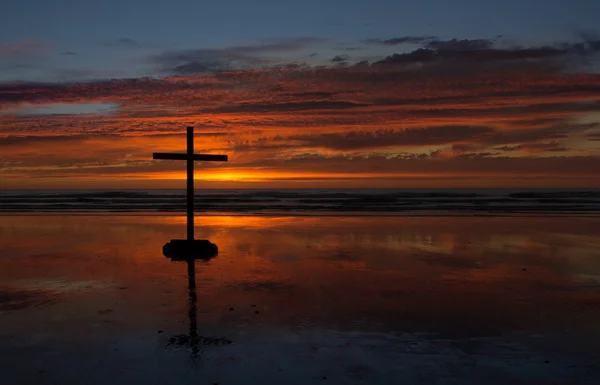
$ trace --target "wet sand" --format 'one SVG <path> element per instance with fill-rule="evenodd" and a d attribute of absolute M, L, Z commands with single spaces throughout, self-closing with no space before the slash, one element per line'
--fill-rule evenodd
<path fill-rule="evenodd" d="M 79 216 L 59 215 L 55 216 L 0 216 L 0 384 L 244 384 L 249 383 L 332 384 L 600 384 L 600 225 L 600 218 L 502 217 L 298 217 L 208 216 L 197 218 L 197 238 L 207 238 L 219 245 L 219 255 L 211 261 L 195 263 L 195 290 L 190 290 L 187 263 L 172 262 L 161 255 L 162 245 L 173 238 L 185 237 L 185 216 Z"/>

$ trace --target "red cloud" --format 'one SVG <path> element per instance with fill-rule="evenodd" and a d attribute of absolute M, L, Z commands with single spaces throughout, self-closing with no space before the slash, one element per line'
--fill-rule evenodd
<path fill-rule="evenodd" d="M 0 58 L 10 57 L 15 56 L 24 56 L 35 55 L 43 53 L 48 47 L 46 43 L 35 41 L 23 41 L 25 42 L 20 42 L 0 44 Z"/>
<path fill-rule="evenodd" d="M 360 178 L 445 177 L 486 179 L 500 176 L 533 180 L 537 177 L 568 178 L 571 174 L 588 181 L 598 170 L 600 150 L 589 138 L 598 125 L 585 122 L 600 111 L 600 75 L 536 71 L 522 68 L 515 72 L 501 70 L 475 74 L 434 72 L 428 69 L 394 70 L 359 68 L 285 69 L 258 71 L 238 71 L 157 79 L 148 78 L 72 84 L 0 84 L 0 103 L 7 108 L 0 115 L 0 148 L 4 152 L 0 164 L 11 180 L 44 174 L 68 176 L 107 178 L 138 176 L 177 172 L 178 166 L 153 164 L 148 156 L 154 151 L 179 150 L 184 144 L 183 137 L 166 138 L 163 134 L 180 134 L 186 125 L 194 125 L 203 136 L 197 138 L 198 150 L 230 153 L 227 175 L 277 175 L 289 179 L 299 175 L 328 178 L 337 171 Z M 103 115 L 22 116 L 11 113 L 23 104 L 78 103 L 84 102 L 116 103 L 119 107 L 115 113 Z M 61 138 L 75 135 L 76 139 Z"/>

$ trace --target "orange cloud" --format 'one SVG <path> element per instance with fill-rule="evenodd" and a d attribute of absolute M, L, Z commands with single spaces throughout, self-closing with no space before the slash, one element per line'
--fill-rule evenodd
<path fill-rule="evenodd" d="M 183 151 L 185 143 L 182 133 L 185 126 L 196 126 L 196 151 L 230 154 L 228 166 L 206 164 L 200 177 L 211 183 L 266 184 L 312 183 L 321 185 L 325 181 L 368 186 L 375 180 L 387 185 L 402 185 L 405 180 L 422 181 L 437 177 L 440 186 L 450 184 L 449 179 L 474 178 L 471 183 L 478 186 L 503 178 L 517 185 L 522 178 L 535 185 L 536 180 L 553 180 L 558 184 L 589 186 L 596 183 L 600 153 L 599 142 L 588 139 L 600 133 L 597 118 L 600 110 L 600 75 L 521 70 L 510 73 L 499 71 L 473 75 L 412 70 L 336 69 L 288 69 L 261 71 L 243 71 L 157 79 L 118 80 L 83 84 L 24 84 L 0 85 L 0 143 L 2 175 L 12 186 L 31 185 L 33 179 L 48 180 L 103 181 L 116 185 L 124 180 L 147 181 L 151 184 L 179 179 L 183 165 L 176 162 L 153 162 L 150 158 L 153 151 Z M 87 103 L 116 103 L 116 111 L 107 114 L 25 115 L 17 113 L 24 104 Z"/>

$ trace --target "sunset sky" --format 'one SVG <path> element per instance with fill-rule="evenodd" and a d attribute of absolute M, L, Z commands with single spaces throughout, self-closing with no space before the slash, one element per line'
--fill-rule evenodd
<path fill-rule="evenodd" d="M 0 188 L 184 188 L 185 164 L 179 161 L 152 160 L 152 152 L 184 152 L 186 125 L 196 127 L 196 153 L 229 154 L 229 163 L 197 163 L 197 187 L 600 187 L 600 30 L 597 26 L 600 2 L 585 0 L 459 0 L 283 1 L 103 0 L 7 0 L 0 14 Z"/>

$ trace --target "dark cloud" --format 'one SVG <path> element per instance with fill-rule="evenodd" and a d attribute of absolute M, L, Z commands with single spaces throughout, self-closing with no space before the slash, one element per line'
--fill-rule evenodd
<path fill-rule="evenodd" d="M 191 50 L 171 51 L 160 54 L 153 57 L 152 61 L 159 65 L 161 71 L 181 76 L 192 75 L 198 73 L 209 73 L 235 69 L 234 63 L 240 66 L 258 64 L 256 60 L 251 58 L 247 58 L 242 55 L 215 49 L 199 49 L 197 50 Z"/>
<path fill-rule="evenodd" d="M 16 57 L 25 56 L 32 56 L 39 55 L 47 51 L 49 47 L 47 43 L 42 42 L 38 41 L 21 41 L 23 42 L 5 43 L 0 45 L 0 58 Z"/>
<path fill-rule="evenodd" d="M 600 141 L 600 133 L 589 133 L 587 136 L 588 140 L 593 141 Z"/>
<path fill-rule="evenodd" d="M 565 50 L 553 47 L 535 47 L 537 48 L 515 49 L 492 49 L 470 50 L 440 50 L 421 48 L 408 53 L 398 54 L 394 54 L 374 64 L 391 64 L 396 63 L 405 64 L 448 60 L 471 61 L 478 61 L 482 62 L 489 61 L 518 60 L 538 59 L 561 56 L 567 53 Z"/>
<path fill-rule="evenodd" d="M 600 103 L 563 102 L 551 103 L 538 102 L 523 106 L 511 106 L 489 109 L 471 108 L 468 104 L 463 108 L 444 108 L 418 109 L 411 111 L 402 111 L 398 112 L 399 116 L 415 117 L 446 118 L 480 118 L 485 117 L 490 119 L 495 118 L 501 119 L 525 117 L 537 114 L 552 115 L 559 116 L 578 113 L 593 112 L 600 111 Z M 561 129 L 557 126 L 548 129 L 555 135 L 560 135 Z M 523 135 L 530 135 L 530 131 L 525 130 Z M 506 95 L 505 98 L 509 98 L 514 96 Z M 540 93 L 540 98 L 544 93 Z"/>
<path fill-rule="evenodd" d="M 387 39 L 367 39 L 366 42 L 370 44 L 374 44 L 388 46 L 392 46 L 402 44 L 421 44 L 427 42 L 438 38 L 434 36 L 402 36 L 404 37 L 399 37 Z"/>
<path fill-rule="evenodd" d="M 11 135 L 0 137 L 0 147 L 6 150 L 13 149 L 20 151 L 26 151 L 28 147 L 49 146 L 58 146 L 64 148 L 64 146 L 85 146 L 85 142 L 99 140 L 103 141 L 110 140 L 125 140 L 133 138 L 137 139 L 160 140 L 171 138 L 184 138 L 182 134 L 169 132 L 163 133 L 159 132 L 150 134 L 143 134 L 141 135 L 134 132 L 123 132 L 118 134 L 97 132 L 90 134 L 56 135 Z M 203 131 L 199 126 L 195 132 L 195 136 L 200 137 L 222 137 L 230 135 L 226 132 Z M 122 151 L 118 148 L 117 151 Z"/>
<path fill-rule="evenodd" d="M 388 56 L 384 59 L 374 63 L 374 65 L 389 64 L 393 64 L 397 63 L 404 64 L 423 62 L 429 62 L 437 60 L 437 53 L 433 50 L 421 48 L 411 52 L 399 54 L 395 53 L 392 55 Z"/>
<path fill-rule="evenodd" d="M 494 148 L 497 150 L 505 151 L 509 152 L 514 151 L 540 152 L 564 152 L 568 151 L 568 148 L 561 146 L 556 140 L 551 142 L 547 142 L 533 143 L 524 144 L 513 146 L 505 146 Z"/>
<path fill-rule="evenodd" d="M 331 62 L 336 63 L 343 63 L 347 62 L 348 58 L 348 56 L 346 55 L 337 55 L 331 59 Z"/>
<path fill-rule="evenodd" d="M 544 46 L 524 48 L 520 47 L 510 48 L 494 48 L 494 41 L 485 39 L 461 40 L 454 39 L 445 41 L 439 40 L 428 41 L 424 44 L 424 48 L 420 48 L 411 52 L 391 55 L 373 64 L 378 65 L 409 64 L 439 62 L 447 63 L 454 61 L 459 62 L 480 63 L 503 62 L 524 62 L 532 60 L 536 60 L 571 57 L 583 57 L 600 52 L 600 41 L 588 41 L 580 43 L 565 43 L 554 46 Z"/>
<path fill-rule="evenodd" d="M 522 119 L 514 119 L 510 122 L 515 126 L 520 127 L 526 128 L 524 129 L 544 126 L 554 126 L 565 122 L 565 119 L 562 117 L 545 117 L 541 118 L 534 116 Z"/>
<path fill-rule="evenodd" d="M 281 96 L 286 97 L 288 97 L 296 99 L 317 98 L 321 99 L 322 98 L 329 98 L 334 96 L 338 94 L 339 93 L 334 92 L 314 91 L 315 92 L 307 91 L 309 92 L 289 93 L 282 93 Z"/>
<path fill-rule="evenodd" d="M 302 49 L 314 44 L 320 43 L 327 40 L 323 38 L 307 37 L 299 37 L 297 38 L 287 38 L 275 39 L 268 42 L 252 45 L 235 46 L 223 49 L 223 51 L 229 52 L 241 55 L 260 53 L 279 52 L 294 51 Z"/>
<path fill-rule="evenodd" d="M 453 175 L 478 175 L 494 178 L 503 176 L 536 177 L 556 177 L 560 176 L 569 178 L 584 177 L 588 178 L 600 172 L 600 156 L 568 156 L 522 157 L 490 156 L 481 152 L 479 155 L 470 154 L 446 158 L 442 161 L 437 157 L 430 154 L 414 155 L 380 156 L 371 154 L 367 156 L 356 156 L 340 155 L 336 156 L 316 155 L 299 155 L 285 160 L 275 159 L 263 159 L 244 165 L 249 168 L 256 167 L 277 167 L 291 173 L 295 171 L 313 170 L 318 167 L 319 172 L 358 173 L 369 173 L 375 171 L 382 173 L 411 174 L 430 174 L 436 176 L 445 175 L 449 177 Z"/>
<path fill-rule="evenodd" d="M 224 106 L 212 109 L 206 109 L 201 111 L 205 113 L 228 113 L 251 112 L 263 112 L 290 111 L 313 110 L 335 110 L 369 106 L 368 104 L 348 101 L 312 101 L 310 102 L 293 102 L 271 103 L 246 103 L 229 106 Z"/>
<path fill-rule="evenodd" d="M 465 39 L 460 40 L 454 39 L 445 41 L 436 39 L 425 42 L 424 46 L 429 49 L 438 50 L 467 51 L 478 50 L 490 49 L 494 44 L 494 40 L 484 39 L 473 39 L 475 40 Z"/>
<path fill-rule="evenodd" d="M 187 50 L 167 51 L 151 57 L 152 61 L 162 64 L 170 65 L 182 62 L 199 61 L 219 59 L 223 57 L 229 57 L 224 51 L 216 49 L 197 49 L 193 50 Z"/>
<path fill-rule="evenodd" d="M 73 83 L 22 83 L 0 84 L 0 104 L 8 114 L 21 103 L 79 103 L 92 100 L 119 104 L 119 113 L 134 117 L 170 116 L 180 118 L 185 115 L 208 113 L 315 111 L 319 111 L 318 115 L 303 115 L 301 119 L 280 115 L 266 117 L 258 114 L 255 124 L 291 126 L 316 126 L 377 124 L 392 120 L 412 121 L 424 119 L 469 119 L 504 120 L 511 119 L 537 121 L 537 126 L 548 126 L 539 119 L 563 119 L 569 115 L 600 111 L 600 103 L 593 100 L 600 94 L 600 77 L 596 75 L 550 75 L 525 77 L 507 74 L 505 78 L 487 77 L 465 77 L 458 81 L 450 77 L 435 76 L 417 71 L 363 71 L 341 68 L 340 69 L 225 72 L 185 79 L 171 78 L 156 79 L 149 78 Z M 10 125 L 24 127 L 25 121 L 20 117 Z M 345 108 L 349 113 L 335 115 L 330 112 Z M 367 107 L 382 107 L 376 112 Z M 532 127 L 530 122 L 520 128 Z M 499 141 L 498 145 L 511 144 Z"/>
<path fill-rule="evenodd" d="M 217 83 L 197 84 L 182 82 L 175 83 L 152 78 L 136 78 L 132 79 L 104 80 L 80 83 L 75 82 L 63 83 L 23 82 L 0 83 L 0 103 L 18 103 L 27 102 L 34 103 L 57 102 L 79 102 L 83 99 L 87 100 L 99 98 L 116 99 L 125 98 L 129 99 L 133 96 L 148 97 L 152 94 L 169 92 L 193 90 L 198 91 L 207 91 L 213 89 L 220 89 L 228 87 L 226 84 L 222 85 Z"/>
<path fill-rule="evenodd" d="M 75 79 L 92 78 L 96 77 L 97 73 L 91 70 L 75 69 L 61 68 L 63 69 L 56 69 L 52 71 L 56 78 L 60 81 L 71 81 Z"/>
<path fill-rule="evenodd" d="M 323 148 L 339 151 L 367 151 L 377 148 L 400 147 L 413 147 L 452 144 L 452 151 L 454 155 L 462 155 L 470 157 L 490 156 L 496 154 L 486 150 L 492 150 L 508 152 L 515 151 L 542 152 L 563 152 L 569 150 L 553 139 L 565 139 L 571 135 L 583 132 L 595 126 L 587 124 L 581 125 L 566 125 L 524 130 L 503 131 L 487 126 L 456 125 L 452 126 L 437 126 L 399 130 L 386 129 L 375 131 L 356 131 L 332 133 L 308 134 L 285 136 L 278 135 L 270 138 L 263 137 L 256 140 L 237 143 L 235 150 L 278 150 L 297 147 L 316 148 Z M 500 144 L 507 145 L 493 148 Z"/>
<path fill-rule="evenodd" d="M 125 37 L 121 37 L 121 38 L 111 41 L 105 43 L 106 46 L 121 48 L 136 49 L 141 47 L 139 43 L 134 40 L 130 38 Z"/>
<path fill-rule="evenodd" d="M 62 52 L 61 55 L 71 56 L 72 55 L 76 55 L 76 53 L 75 52 L 67 51 L 66 52 Z"/>
<path fill-rule="evenodd" d="M 183 76 L 196 74 L 209 73 L 226 70 L 228 68 L 228 64 L 224 62 L 214 61 L 188 61 L 188 62 L 175 66 L 169 71 L 179 75 L 183 75 Z"/>
<path fill-rule="evenodd" d="M 501 149 L 509 152 L 511 148 L 518 149 L 525 149 L 545 148 L 555 148 L 559 146 L 555 139 L 566 139 L 571 135 L 587 131 L 598 126 L 597 122 L 588 124 L 563 124 L 535 129 L 525 129 L 496 132 L 492 134 L 488 134 L 480 138 L 483 143 L 491 145 L 508 144 L 519 144 L 528 143 L 528 144 L 519 148 L 511 147 L 502 147 Z M 554 139 L 548 147 L 548 143 L 530 144 L 529 143 L 543 141 Z"/>
<path fill-rule="evenodd" d="M 474 152 L 478 151 L 482 149 L 482 145 L 476 145 L 464 143 L 456 143 L 452 144 L 452 149 L 453 153 L 458 154 L 460 154 Z"/>
<path fill-rule="evenodd" d="M 586 177 L 598 171 L 598 157 L 573 157 L 598 153 L 591 140 L 600 140 L 597 124 L 572 124 L 579 118 L 600 111 L 600 75 L 592 73 L 547 71 L 545 63 L 573 55 L 585 55 L 598 49 L 594 39 L 582 43 L 530 48 L 499 48 L 483 40 L 450 40 L 430 39 L 420 43 L 423 49 L 399 55 L 397 61 L 420 65 L 381 67 L 364 62 L 347 68 L 333 64 L 319 68 L 268 61 L 278 53 L 310 48 L 298 54 L 304 59 L 312 51 L 314 40 L 271 41 L 251 46 L 166 52 L 151 59 L 166 72 L 185 76 L 44 84 L 28 83 L 0 84 L 0 145 L 6 172 L 26 178 L 32 175 L 116 175 L 181 170 L 181 164 L 153 164 L 146 160 L 154 147 L 161 152 L 165 143 L 180 143 L 182 136 L 175 140 L 136 138 L 142 134 L 177 133 L 187 125 L 206 125 L 203 151 L 225 151 L 232 155 L 231 169 L 265 170 L 284 173 L 303 172 L 300 178 L 315 179 L 307 174 L 346 173 L 350 175 L 380 173 L 456 177 L 509 175 L 516 178 L 558 175 L 562 178 Z M 65 117 L 16 115 L 27 103 L 91 103 L 112 103 L 119 106 L 113 115 Z M 239 71 L 266 63 L 265 70 Z M 56 174 L 46 171 L 55 167 L 62 167 Z M 64 78 L 86 74 L 64 73 Z M 105 137 L 116 132 L 120 137 Z M 81 136 L 59 137 L 63 134 Z"/>
<path fill-rule="evenodd" d="M 20 82 L 15 82 L 13 83 L 0 83 L 0 101 L 5 103 L 12 102 L 38 101 L 51 100 L 58 95 L 60 95 L 61 91 L 67 89 L 67 85 L 63 84 L 55 83 Z"/>
<path fill-rule="evenodd" d="M 313 135 L 298 135 L 285 138 L 287 140 L 300 141 L 304 146 L 313 147 L 321 147 L 336 150 L 356 150 L 389 147 L 410 146 L 420 146 L 446 144 L 464 140 L 494 132 L 494 129 L 489 127 L 471 126 L 436 126 L 434 127 L 400 130 L 381 130 L 374 132 L 368 132 L 354 131 L 346 133 L 329 133 Z"/>
<path fill-rule="evenodd" d="M 363 60 L 361 61 L 360 61 L 351 66 L 350 70 L 363 71 L 367 71 L 370 67 L 369 61 Z"/>
<path fill-rule="evenodd" d="M 45 136 L 12 136 L 0 137 L 0 147 L 8 147 L 24 145 L 36 145 L 43 144 L 58 143 L 79 142 L 88 137 L 83 135 Z"/>
<path fill-rule="evenodd" d="M 196 73 L 218 72 L 228 70 L 248 69 L 257 68 L 263 65 L 272 63 L 272 59 L 266 57 L 267 54 L 297 51 L 326 40 L 321 38 L 302 37 L 287 39 L 279 39 L 252 45 L 236 46 L 220 49 L 203 49 L 168 51 L 161 53 L 150 58 L 151 62 L 158 65 L 161 71 L 178 75 L 188 75 Z"/>
<path fill-rule="evenodd" d="M 346 174 L 343 178 L 354 179 L 348 175 L 370 174 L 374 172 L 390 176 L 376 176 L 377 179 L 406 179 L 408 175 L 415 175 L 407 179 L 431 178 L 438 180 L 444 179 L 455 180 L 462 178 L 472 179 L 474 177 L 481 179 L 509 178 L 530 180 L 542 178 L 596 180 L 600 169 L 600 156 L 527 156 L 521 157 L 493 156 L 489 153 L 471 153 L 464 156 L 440 157 L 438 152 L 427 154 L 404 154 L 393 156 L 370 154 L 368 156 L 303 154 L 291 157 L 261 157 L 235 167 L 241 171 L 259 168 L 282 170 L 291 175 L 289 179 L 306 180 L 328 180 L 335 179 L 334 175 L 320 177 L 316 176 L 294 177 L 293 172 L 339 173 Z M 176 162 L 158 162 L 140 161 L 120 162 L 118 167 L 114 167 L 112 162 L 100 163 L 96 158 L 93 171 L 96 175 L 132 173 L 142 173 L 181 170 L 181 165 Z M 32 168 L 28 173 L 28 177 L 65 177 L 90 174 L 90 168 L 82 167 L 62 170 L 56 168 L 50 176 L 46 170 Z M 202 168 L 218 168 L 223 166 L 207 164 Z M 6 173 L 13 172 L 5 167 Z"/>
<path fill-rule="evenodd" d="M 490 152 L 477 152 L 473 153 L 466 153 L 460 154 L 455 156 L 455 159 L 465 159 L 463 158 L 470 159 L 477 159 L 490 157 L 494 155 L 496 155 L 496 153 Z"/>

